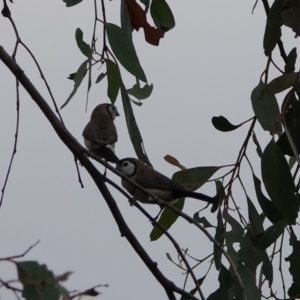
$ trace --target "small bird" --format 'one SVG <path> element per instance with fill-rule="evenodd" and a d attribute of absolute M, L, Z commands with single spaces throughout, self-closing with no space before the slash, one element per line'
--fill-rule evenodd
<path fill-rule="evenodd" d="M 89 122 L 85 127 L 83 131 L 84 142 L 87 148 L 97 155 L 113 163 L 117 163 L 119 160 L 114 151 L 115 143 L 117 142 L 118 138 L 116 127 L 114 123 L 115 118 L 119 115 L 118 111 L 115 105 L 106 103 L 96 106 L 91 115 L 91 118 Z"/>
<path fill-rule="evenodd" d="M 135 158 L 124 158 L 119 161 L 116 167 L 116 169 L 125 175 L 130 179 L 160 199 L 166 202 L 171 203 L 176 202 L 176 200 L 182 197 L 188 197 L 197 199 L 205 201 L 213 204 L 217 203 L 217 200 L 204 194 L 188 191 L 182 186 L 176 182 L 172 180 L 150 167 L 146 165 L 141 161 Z M 135 198 L 143 203 L 155 204 L 154 200 L 150 197 L 128 182 L 122 178 L 122 186 Z"/>

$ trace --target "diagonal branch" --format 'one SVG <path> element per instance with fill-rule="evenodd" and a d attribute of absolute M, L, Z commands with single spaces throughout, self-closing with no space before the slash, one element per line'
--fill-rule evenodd
<path fill-rule="evenodd" d="M 0 45 L 0 59 L 15 76 L 25 89 L 42 111 L 52 126 L 55 131 L 62 141 L 80 162 L 90 175 L 104 198 L 118 226 L 122 236 L 124 236 L 160 284 L 161 284 L 170 300 L 176 300 L 174 292 L 180 293 L 181 289 L 180 289 L 162 273 L 158 267 L 156 262 L 154 262 L 145 250 L 127 225 L 119 209 L 116 202 L 105 184 L 102 175 L 85 155 L 85 150 L 69 132 L 57 117 L 44 99 L 30 81 L 23 71 Z"/>

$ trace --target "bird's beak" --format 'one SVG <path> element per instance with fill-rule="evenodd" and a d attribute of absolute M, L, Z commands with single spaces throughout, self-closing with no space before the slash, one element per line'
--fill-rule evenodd
<path fill-rule="evenodd" d="M 120 116 L 120 115 L 118 111 L 116 111 L 116 116 Z"/>

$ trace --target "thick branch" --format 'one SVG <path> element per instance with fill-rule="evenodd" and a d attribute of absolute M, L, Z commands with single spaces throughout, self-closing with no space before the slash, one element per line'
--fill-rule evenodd
<path fill-rule="evenodd" d="M 174 300 L 176 299 L 174 293 L 175 291 L 180 294 L 182 290 L 175 285 L 174 283 L 164 276 L 157 266 L 136 238 L 127 225 L 114 199 L 110 193 L 104 182 L 103 177 L 101 174 L 84 154 L 85 150 L 69 132 L 53 112 L 45 100 L 40 94 L 27 77 L 22 70 L 8 54 L 1 45 L 0 47 L 0 58 L 5 65 L 6 65 L 19 81 L 32 98 L 42 111 L 62 141 L 82 164 L 90 175 L 101 193 L 110 209 L 113 216 L 118 226 L 122 236 L 126 238 L 136 252 L 137 253 L 154 276 L 164 288 L 169 299 Z"/>

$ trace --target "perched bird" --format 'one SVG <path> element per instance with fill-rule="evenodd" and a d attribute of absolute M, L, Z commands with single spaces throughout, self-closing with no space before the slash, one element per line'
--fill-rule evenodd
<path fill-rule="evenodd" d="M 91 118 L 89 122 L 85 127 L 83 131 L 84 142 L 87 148 L 97 155 L 103 158 L 108 161 L 115 163 L 119 161 L 118 157 L 115 155 L 114 151 L 115 143 L 117 142 L 118 138 L 115 124 L 114 123 L 115 118 L 119 115 L 117 108 L 112 104 L 104 103 L 96 106 L 91 115 Z"/>
<path fill-rule="evenodd" d="M 119 161 L 117 165 L 116 169 L 125 175 L 130 179 L 163 201 L 171 203 L 182 197 L 188 197 L 197 199 L 205 201 L 213 204 L 217 203 L 217 200 L 206 195 L 199 193 L 188 191 L 182 186 L 174 181 L 165 176 L 157 171 L 146 165 L 141 161 L 137 159 L 133 158 L 124 158 Z M 122 186 L 135 198 L 140 201 L 144 203 L 154 204 L 155 203 L 152 198 L 141 191 L 139 189 L 128 182 L 122 178 Z"/>

